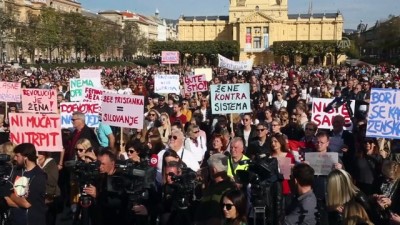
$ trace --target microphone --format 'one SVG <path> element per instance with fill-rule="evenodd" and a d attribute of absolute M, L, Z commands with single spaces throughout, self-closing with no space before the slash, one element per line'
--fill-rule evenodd
<path fill-rule="evenodd" d="M 230 157 L 231 157 L 231 155 L 229 151 L 225 151 L 224 154 L 225 156 Z"/>
<path fill-rule="evenodd" d="M 154 168 L 157 168 L 158 162 L 158 155 L 156 154 L 152 154 L 150 160 L 150 166 Z"/>

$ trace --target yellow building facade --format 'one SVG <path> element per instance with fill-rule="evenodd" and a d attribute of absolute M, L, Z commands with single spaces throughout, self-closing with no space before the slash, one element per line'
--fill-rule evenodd
<path fill-rule="evenodd" d="M 178 36 L 180 41 L 232 40 L 238 41 L 240 46 L 240 52 L 238 60 L 254 59 L 254 64 L 263 64 L 271 62 L 271 54 L 269 50 L 270 46 L 276 41 L 294 41 L 317 40 L 341 40 L 343 28 L 343 17 L 340 12 L 332 13 L 288 14 L 288 0 L 230 0 L 229 16 L 181 16 L 178 22 Z"/>

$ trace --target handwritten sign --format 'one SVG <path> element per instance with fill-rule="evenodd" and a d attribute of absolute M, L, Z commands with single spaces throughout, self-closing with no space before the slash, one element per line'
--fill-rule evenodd
<path fill-rule="evenodd" d="M 102 122 L 109 125 L 113 126 L 129 128 L 143 129 L 144 113 L 144 96 L 140 96 L 132 95 L 131 96 L 109 93 L 104 93 L 102 101 Z"/>
<path fill-rule="evenodd" d="M 205 79 L 205 75 L 203 74 L 201 75 L 189 75 L 184 78 L 184 89 L 185 93 L 190 93 L 197 92 L 208 91 L 208 84 L 206 80 Z"/>
<path fill-rule="evenodd" d="M 27 143 L 31 143 L 35 145 L 37 151 L 62 151 L 63 147 L 62 144 L 60 115 L 54 114 L 43 114 L 21 113 L 10 113 L 10 141 L 16 144 Z"/>
<path fill-rule="evenodd" d="M 248 83 L 244 84 L 226 84 L 212 85 L 210 86 L 211 94 L 211 102 L 212 114 L 229 113 L 242 113 L 251 112 L 250 97 L 250 87 Z"/>
<path fill-rule="evenodd" d="M 194 73 L 197 74 L 205 74 L 205 80 L 207 81 L 211 81 L 213 76 L 213 72 L 211 68 L 196 68 L 195 70 L 194 68 Z"/>
<path fill-rule="evenodd" d="M 95 87 L 93 82 L 90 78 L 86 78 L 84 79 L 70 79 L 70 100 L 73 101 L 82 101 L 84 96 L 84 88 L 87 87 Z"/>
<path fill-rule="evenodd" d="M 400 91 L 396 89 L 377 89 L 373 88 L 371 91 L 370 104 L 368 115 L 366 136 L 371 137 L 378 137 L 387 138 L 400 139 Z"/>
<path fill-rule="evenodd" d="M 85 122 L 87 126 L 92 127 L 98 127 L 100 120 L 99 122 L 100 103 L 98 102 L 69 102 L 67 103 L 61 103 L 60 106 L 61 120 L 61 124 L 62 128 L 69 128 L 73 127 L 72 120 L 72 113 L 76 111 L 81 112 L 85 114 Z"/>
<path fill-rule="evenodd" d="M 329 104 L 333 101 L 333 99 L 317 98 L 313 98 L 312 109 L 312 116 L 311 120 L 317 124 L 319 129 L 331 129 L 333 128 L 332 123 L 333 118 L 337 115 L 342 115 L 345 119 L 345 125 L 344 129 L 348 130 L 352 130 L 352 126 L 353 126 L 351 118 L 348 111 L 346 107 L 346 103 L 345 103 L 341 106 L 337 108 L 333 108 L 329 111 L 328 112 L 324 112 L 324 111 Z M 354 113 L 355 104 L 355 101 L 351 101 L 351 106 L 350 106 Z"/>
<path fill-rule="evenodd" d="M 84 97 L 83 101 L 86 102 L 101 102 L 101 99 L 104 92 L 104 90 L 89 87 L 85 87 L 84 92 Z"/>
<path fill-rule="evenodd" d="M 155 75 L 155 84 L 154 89 L 155 87 L 155 93 L 174 93 L 179 94 L 180 92 L 180 86 L 179 75 Z"/>
<path fill-rule="evenodd" d="M 58 112 L 57 105 L 57 94 L 56 90 L 42 89 L 22 89 L 22 107 L 24 112 L 28 112 L 51 113 L 56 113 Z"/>
<path fill-rule="evenodd" d="M 0 82 L 0 101 L 5 102 L 21 102 L 21 83 L 17 82 Z"/>
<path fill-rule="evenodd" d="M 338 163 L 338 157 L 339 157 L 337 152 L 329 152 L 323 153 L 317 152 L 314 152 L 310 153 L 305 153 L 305 161 L 307 161 L 311 167 L 315 170 L 315 175 L 327 175 L 332 171 L 333 165 L 333 164 Z"/>
<path fill-rule="evenodd" d="M 102 70 L 100 69 L 92 70 L 94 69 L 84 69 L 79 71 L 80 77 L 82 79 L 90 79 L 95 87 L 102 87 L 101 80 L 101 76 Z"/>
<path fill-rule="evenodd" d="M 179 64 L 180 62 L 179 52 L 177 51 L 162 51 L 162 56 L 161 63 L 164 64 Z"/>
<path fill-rule="evenodd" d="M 289 180 L 290 178 L 291 173 L 291 169 L 293 165 L 291 162 L 291 158 L 285 157 L 277 157 L 279 167 L 280 171 L 280 173 L 285 177 L 283 178 Z"/>
<path fill-rule="evenodd" d="M 252 69 L 253 64 L 253 60 L 239 61 L 233 61 L 223 56 L 218 54 L 219 62 L 219 67 L 224 68 L 231 70 L 244 71 L 251 71 Z"/>

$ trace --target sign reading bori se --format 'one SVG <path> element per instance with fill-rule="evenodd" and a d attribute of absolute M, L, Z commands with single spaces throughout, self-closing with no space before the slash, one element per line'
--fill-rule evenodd
<path fill-rule="evenodd" d="M 224 84 L 212 85 L 210 86 L 211 94 L 211 102 L 212 114 L 229 113 L 244 113 L 251 112 L 250 97 L 250 87 L 248 83 L 246 84 Z"/>

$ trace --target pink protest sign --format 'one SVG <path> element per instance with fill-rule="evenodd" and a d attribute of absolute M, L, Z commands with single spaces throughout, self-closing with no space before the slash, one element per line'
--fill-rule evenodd
<path fill-rule="evenodd" d="M 35 145 L 37 151 L 62 151 L 63 147 L 62 145 L 61 132 L 61 124 L 60 115 L 56 114 L 43 114 L 21 113 L 10 113 L 10 141 L 16 144 L 27 143 L 31 143 Z"/>
<path fill-rule="evenodd" d="M 111 126 L 115 126 L 120 127 L 141 129 L 143 128 L 144 114 L 144 96 L 128 95 L 130 96 L 110 93 L 104 93 L 102 100 L 102 122 Z"/>
<path fill-rule="evenodd" d="M 28 112 L 51 113 L 56 113 L 58 112 L 57 107 L 57 94 L 56 90 L 42 89 L 22 89 L 22 107 L 24 112 Z"/>
<path fill-rule="evenodd" d="M 207 83 L 205 74 L 200 74 L 202 75 L 190 75 L 185 77 L 184 81 L 184 85 L 185 93 L 190 93 L 197 92 L 208 91 L 208 83 Z"/>
<path fill-rule="evenodd" d="M 21 83 L 15 82 L 0 82 L 0 101 L 7 102 L 21 102 Z"/>
<path fill-rule="evenodd" d="M 291 167 L 292 169 L 293 164 L 291 164 L 291 158 L 283 157 L 277 157 L 278 162 L 279 166 L 280 172 L 284 177 L 284 179 L 290 179 L 291 171 Z"/>
<path fill-rule="evenodd" d="M 179 53 L 178 51 L 162 51 L 162 59 L 161 63 L 164 64 L 179 64 L 180 60 Z"/>

